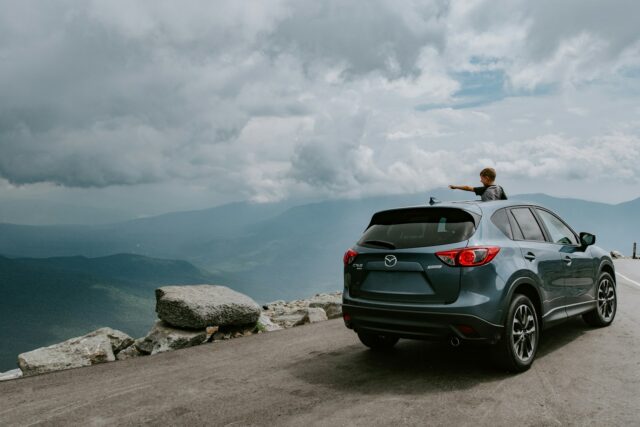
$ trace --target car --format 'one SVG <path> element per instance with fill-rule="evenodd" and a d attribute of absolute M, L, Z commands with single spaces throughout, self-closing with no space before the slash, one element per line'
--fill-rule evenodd
<path fill-rule="evenodd" d="M 465 343 L 488 343 L 500 366 L 510 371 L 523 372 L 533 364 L 543 330 L 580 314 L 589 325 L 602 328 L 611 324 L 616 314 L 617 300 L 614 263 L 608 253 L 595 245 L 595 235 L 584 232 L 578 234 L 557 214 L 543 206 L 511 200 L 489 201 L 432 202 L 427 205 L 386 210 L 375 213 L 359 241 L 344 253 L 343 319 L 346 326 L 355 331 L 363 344 L 374 350 L 390 349 L 401 339 L 447 340 L 453 347 Z"/>

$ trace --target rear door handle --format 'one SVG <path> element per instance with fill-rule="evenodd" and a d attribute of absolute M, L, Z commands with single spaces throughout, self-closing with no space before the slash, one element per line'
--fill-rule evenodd
<path fill-rule="evenodd" d="M 535 260 L 536 256 L 532 252 L 528 252 L 528 253 L 524 255 L 524 259 L 525 258 L 531 261 Z"/>

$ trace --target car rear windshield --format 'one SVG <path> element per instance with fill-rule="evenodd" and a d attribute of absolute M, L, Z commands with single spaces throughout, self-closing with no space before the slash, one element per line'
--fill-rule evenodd
<path fill-rule="evenodd" d="M 369 226 L 358 243 L 361 246 L 376 248 L 396 249 L 435 246 L 460 242 L 466 240 L 475 232 L 477 219 L 470 213 L 461 209 L 451 208 L 413 208 L 379 212 L 374 215 Z"/>

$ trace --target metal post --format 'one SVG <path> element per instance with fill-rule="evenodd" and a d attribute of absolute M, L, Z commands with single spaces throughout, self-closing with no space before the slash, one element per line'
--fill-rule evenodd
<path fill-rule="evenodd" d="M 636 242 L 634 242 L 633 245 L 633 250 L 632 257 L 633 259 L 637 259 L 636 254 Z"/>

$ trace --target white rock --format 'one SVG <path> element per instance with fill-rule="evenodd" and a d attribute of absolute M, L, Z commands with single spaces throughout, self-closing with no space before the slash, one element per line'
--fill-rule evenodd
<path fill-rule="evenodd" d="M 263 309 L 268 310 L 270 310 L 276 307 L 285 305 L 287 303 L 283 300 L 277 300 L 263 305 Z"/>
<path fill-rule="evenodd" d="M 341 292 L 337 294 L 318 294 L 309 300 L 309 307 L 319 307 L 323 309 L 329 319 L 337 318 L 342 316 L 342 299 Z"/>
<path fill-rule="evenodd" d="M 616 250 L 614 250 L 610 252 L 611 257 L 614 258 L 619 259 L 624 258 L 624 255 L 618 251 Z"/>
<path fill-rule="evenodd" d="M 272 321 L 270 317 L 269 317 L 263 313 L 264 314 L 261 314 L 258 321 L 262 326 L 264 331 L 269 332 L 283 329 L 282 327 Z"/>
<path fill-rule="evenodd" d="M 95 364 L 114 361 L 115 359 L 110 339 L 105 335 L 101 335 L 77 337 L 54 345 L 37 349 L 29 352 L 23 353 L 18 356 L 18 363 L 20 368 L 25 376 L 40 374 L 48 372 L 93 365 Z"/>
<path fill-rule="evenodd" d="M 278 314 L 272 317 L 272 321 L 284 328 L 289 328 L 295 326 L 301 325 L 308 322 L 308 313 L 307 309 L 297 309 L 297 310 L 289 312 L 285 314 Z"/>
<path fill-rule="evenodd" d="M 116 355 L 116 359 L 119 360 L 124 360 L 133 358 L 138 357 L 144 355 L 143 353 L 139 351 L 137 347 L 134 345 L 132 345 L 122 350 Z"/>
<path fill-rule="evenodd" d="M 0 373 L 0 381 L 3 381 L 15 379 L 19 378 L 23 376 L 21 369 L 12 369 L 14 370 L 7 371 L 3 373 Z"/>
<path fill-rule="evenodd" d="M 83 337 L 90 337 L 94 336 L 103 335 L 107 337 L 110 341 L 113 352 L 117 355 L 120 351 L 130 346 L 134 343 L 134 339 L 125 333 L 124 332 L 107 327 L 104 327 L 89 333 Z"/>
<path fill-rule="evenodd" d="M 144 339 L 136 340 L 135 346 L 141 352 L 147 354 L 155 354 L 178 349 L 199 345 L 206 341 L 207 335 L 205 330 L 186 330 L 174 328 L 162 321 L 157 321 Z"/>
<path fill-rule="evenodd" d="M 307 309 L 308 315 L 308 319 L 309 323 L 313 323 L 328 320 L 327 316 L 325 312 L 322 308 L 318 307 L 310 307 L 308 308 Z"/>

